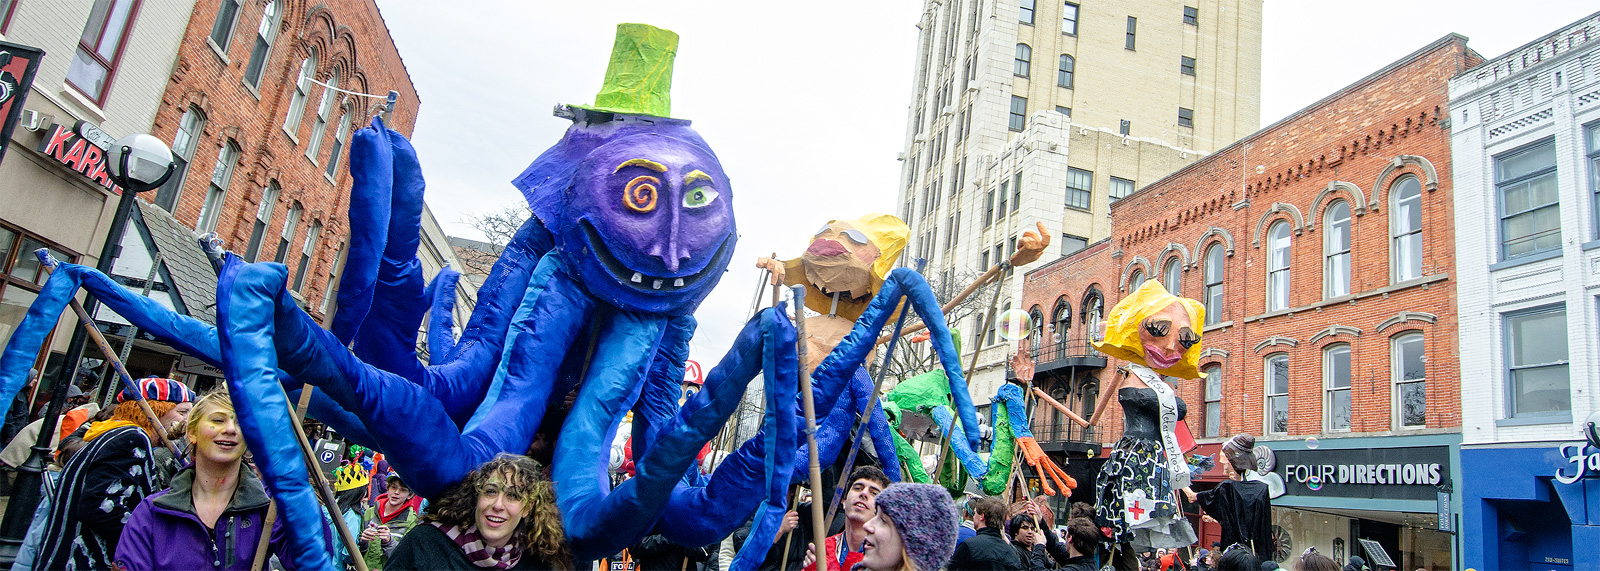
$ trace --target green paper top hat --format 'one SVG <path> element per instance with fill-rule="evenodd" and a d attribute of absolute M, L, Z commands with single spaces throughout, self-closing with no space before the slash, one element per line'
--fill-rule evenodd
<path fill-rule="evenodd" d="M 676 33 L 645 24 L 618 24 L 615 41 L 601 90 L 596 96 L 594 106 L 572 106 L 583 109 L 614 113 L 669 117 L 671 105 L 670 92 L 673 68 L 679 38 Z"/>

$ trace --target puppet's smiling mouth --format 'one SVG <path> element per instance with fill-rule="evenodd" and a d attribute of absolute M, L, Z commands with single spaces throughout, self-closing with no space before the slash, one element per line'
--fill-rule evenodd
<path fill-rule="evenodd" d="M 679 276 L 654 276 L 632 269 L 613 255 L 597 231 L 588 220 L 579 220 L 591 251 L 609 273 L 620 282 L 626 284 L 639 291 L 653 291 L 670 292 L 693 287 L 709 274 L 715 265 L 712 261 L 721 258 L 730 241 L 726 236 L 712 256 L 707 257 L 702 268 L 689 275 Z"/>

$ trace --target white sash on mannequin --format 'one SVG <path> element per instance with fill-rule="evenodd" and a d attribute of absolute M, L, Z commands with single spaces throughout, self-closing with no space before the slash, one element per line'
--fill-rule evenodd
<path fill-rule="evenodd" d="M 1175 490 L 1190 486 L 1191 481 L 1189 467 L 1177 442 L 1175 431 L 1176 426 L 1179 421 L 1175 394 L 1172 388 L 1154 371 L 1141 365 L 1129 363 L 1129 369 L 1156 393 L 1159 401 L 1161 440 L 1163 447 L 1162 463 L 1168 468 L 1171 486 Z"/>

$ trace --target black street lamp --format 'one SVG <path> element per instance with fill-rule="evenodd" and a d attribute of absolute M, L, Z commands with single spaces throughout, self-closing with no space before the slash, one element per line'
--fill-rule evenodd
<path fill-rule="evenodd" d="M 0 522 L 0 566 L 8 568 L 14 560 L 40 499 L 41 482 L 67 391 L 76 378 L 87 335 L 83 326 L 75 327 L 36 442 L 27 460 L 17 468 L 18 473 L 13 495 Z M 101 272 L 109 275 L 120 250 L 121 239 L 135 201 L 135 193 L 156 189 L 166 182 L 175 170 L 170 149 L 154 136 L 141 133 L 125 136 L 115 141 L 107 154 L 110 177 L 122 190 L 107 236 L 95 267 Z M 98 300 L 92 295 L 87 295 L 83 307 L 90 316 L 94 315 Z"/>

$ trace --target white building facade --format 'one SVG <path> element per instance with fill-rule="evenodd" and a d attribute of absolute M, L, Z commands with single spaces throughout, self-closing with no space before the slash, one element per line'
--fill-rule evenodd
<path fill-rule="evenodd" d="M 1600 406 L 1600 209 L 1600 50 L 1600 14 L 1595 14 L 1458 76 L 1449 83 L 1456 222 L 1462 394 L 1463 566 L 1478 569 L 1600 569 L 1600 450 L 1584 444 L 1579 425 Z"/>

